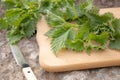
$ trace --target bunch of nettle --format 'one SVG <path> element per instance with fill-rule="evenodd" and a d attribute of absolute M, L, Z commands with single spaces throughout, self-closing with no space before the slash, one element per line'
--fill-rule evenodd
<path fill-rule="evenodd" d="M 36 29 L 36 23 L 41 17 L 43 14 L 46 18 L 46 20 L 51 28 L 45 35 L 52 39 L 51 42 L 51 46 L 55 54 L 56 53 L 61 49 L 63 48 L 70 49 L 76 51 L 81 51 L 86 50 L 88 54 L 89 53 L 93 50 L 103 50 L 107 48 L 116 49 L 120 49 L 120 19 L 114 17 L 112 13 L 107 13 L 100 15 L 99 13 L 99 9 L 94 6 L 93 1 L 94 0 L 82 0 L 78 5 L 75 0 L 3 0 L 4 7 L 6 7 L 6 11 L 5 15 L 1 18 L 0 19 L 0 29 L 6 29 L 8 33 L 8 37 L 11 44 L 15 44 L 16 43 L 20 40 L 25 37 L 30 37 L 35 33 Z"/>

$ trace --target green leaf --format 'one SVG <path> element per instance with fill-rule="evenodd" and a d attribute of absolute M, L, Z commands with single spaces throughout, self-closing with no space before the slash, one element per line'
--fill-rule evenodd
<path fill-rule="evenodd" d="M 93 0 L 86 0 L 87 6 L 84 8 L 88 11 L 89 11 L 93 9 L 94 5 L 93 4 Z"/>
<path fill-rule="evenodd" d="M 12 26 L 10 25 L 14 26 L 18 23 L 15 23 L 20 20 L 18 19 L 22 17 L 21 16 L 24 12 L 24 11 L 18 8 L 14 9 L 11 9 L 7 10 L 6 14 L 5 15 L 6 20 L 9 22 L 10 26 Z"/>
<path fill-rule="evenodd" d="M 15 19 L 17 20 L 12 24 L 16 27 L 21 25 L 19 24 L 23 23 L 21 22 L 25 23 L 23 22 L 26 18 L 29 19 L 29 14 L 27 13 L 24 14 L 22 14 L 22 15 L 17 18 L 19 19 Z"/>
<path fill-rule="evenodd" d="M 111 41 L 110 40 L 109 48 L 114 49 L 120 50 L 120 37 L 116 38 L 115 40 Z"/>
<path fill-rule="evenodd" d="M 52 40 L 52 41 L 57 39 L 63 35 L 71 28 L 71 29 L 68 36 L 67 41 L 65 40 L 64 42 L 65 45 L 61 47 L 58 44 L 54 47 L 59 46 L 56 51 L 56 52 L 62 48 L 66 48 L 71 49 L 77 51 L 83 51 L 85 48 L 88 53 L 89 53 L 94 49 L 96 50 L 105 49 L 107 45 L 107 43 L 111 38 L 112 36 L 113 38 L 118 35 L 119 31 L 120 30 L 116 30 L 116 26 L 115 28 L 116 24 L 118 28 L 119 21 L 116 21 L 112 13 L 106 13 L 101 15 L 100 16 L 99 11 L 93 4 L 93 0 L 87 0 L 83 1 L 80 5 L 70 4 L 66 0 L 63 4 L 59 4 L 59 2 L 56 4 L 60 6 L 54 6 L 49 9 L 47 15 L 47 20 L 50 26 L 52 26 L 52 29 L 46 33 L 47 36 L 53 39 Z M 115 33 L 116 32 L 118 33 Z M 65 42 L 66 41 L 66 44 Z"/>
<path fill-rule="evenodd" d="M 84 24 L 80 26 L 76 35 L 77 40 L 78 39 L 82 39 L 84 40 L 88 37 L 88 33 L 90 28 L 88 24 L 89 23 L 84 23 Z"/>
<path fill-rule="evenodd" d="M 89 41 L 86 41 L 85 49 L 88 55 L 89 54 L 90 54 L 92 50 L 94 45 L 93 45 L 91 40 L 87 40 Z"/>
<path fill-rule="evenodd" d="M 68 39 L 73 40 L 75 40 L 76 36 L 76 31 L 73 29 L 71 29 L 69 33 L 69 35 Z"/>
<path fill-rule="evenodd" d="M 78 52 L 81 51 L 85 50 L 84 49 L 84 42 L 81 40 L 77 40 L 79 39 L 75 40 L 68 40 L 66 43 L 67 48 Z"/>
<path fill-rule="evenodd" d="M 60 50 L 63 48 L 65 48 L 65 45 L 69 35 L 70 29 L 65 32 L 65 33 L 58 37 L 52 40 L 51 45 L 52 43 L 52 48 L 55 54 Z"/>
<path fill-rule="evenodd" d="M 35 28 L 37 20 L 40 19 L 41 14 L 46 16 L 47 23 L 52 27 L 45 35 L 52 39 L 51 43 L 53 51 L 56 53 L 63 48 L 71 49 L 75 51 L 81 51 L 86 50 L 88 54 L 89 53 L 94 49 L 96 50 L 105 49 L 108 42 L 110 41 L 110 45 L 108 45 L 112 48 L 120 49 L 119 46 L 119 41 L 120 39 L 117 37 L 120 37 L 120 19 L 115 18 L 112 13 L 107 13 L 100 15 L 99 13 L 99 9 L 94 6 L 93 0 L 82 0 L 82 3 L 81 1 L 80 5 L 75 3 L 76 0 L 2 0 L 6 5 L 7 10 L 4 17 L 0 19 L 0 29 L 4 29 L 8 30 L 8 37 L 10 38 L 10 42 L 14 44 L 20 40 L 25 37 L 31 37 L 35 32 L 36 28 Z"/>
<path fill-rule="evenodd" d="M 62 35 L 66 30 L 63 26 L 64 25 L 60 25 L 55 28 L 50 29 L 45 35 L 49 37 L 56 38 Z"/>
<path fill-rule="evenodd" d="M 62 17 L 55 14 L 49 11 L 47 11 L 47 15 L 46 18 L 47 16 L 47 21 L 50 26 L 54 27 L 61 24 L 62 22 L 62 24 L 66 22 Z"/>
<path fill-rule="evenodd" d="M 90 45 L 89 44 L 86 48 L 87 54 L 90 54 L 92 49 L 92 46 Z"/>
<path fill-rule="evenodd" d="M 97 35 L 93 33 L 90 33 L 88 38 L 90 39 L 88 40 L 94 40 L 101 45 L 104 45 L 106 42 L 107 44 L 107 42 L 109 38 L 109 33 L 105 32 L 103 32 L 99 35 Z"/>
<path fill-rule="evenodd" d="M 12 44 L 16 43 L 24 37 L 31 37 L 35 32 L 36 28 L 35 28 L 37 20 L 40 19 L 40 15 L 39 11 L 40 5 L 40 0 L 30 0 L 32 1 L 26 0 L 5 0 L 1 1 L 5 4 L 6 10 L 5 17 L 4 15 L 3 19 L 0 19 L 0 27 L 3 29 L 7 29 L 8 31 L 8 36 L 11 44 L 12 42 Z"/>
<path fill-rule="evenodd" d="M 113 32 L 113 36 L 119 36 L 120 34 L 120 19 L 116 19 L 118 18 L 114 19 L 111 21 L 110 26 L 112 26 L 115 31 Z"/>
<path fill-rule="evenodd" d="M 35 34 L 36 26 L 36 22 L 34 20 L 32 21 L 33 20 L 29 21 L 25 24 L 27 25 L 24 25 L 25 36 L 26 35 L 29 39 L 32 35 L 33 37 L 34 32 Z"/>
<path fill-rule="evenodd" d="M 19 33 L 18 34 L 10 35 L 8 34 L 9 41 L 11 44 L 15 44 L 20 40 L 22 39 L 24 35 Z"/>
<path fill-rule="evenodd" d="M 8 29 L 9 28 L 8 24 L 4 18 L 0 18 L 0 29 Z"/>
<path fill-rule="evenodd" d="M 50 0 L 41 0 L 42 5 L 41 3 L 40 13 L 41 12 L 45 14 L 47 13 L 47 10 L 50 10 L 52 6 L 52 1 Z"/>
<path fill-rule="evenodd" d="M 88 12 L 87 14 L 86 12 L 86 16 L 90 19 L 90 25 L 95 27 L 95 26 L 103 24 L 108 22 L 113 19 L 114 19 L 113 14 L 111 13 L 106 13 L 102 15 L 101 15 L 94 13 Z"/>
<path fill-rule="evenodd" d="M 3 0 L 0 2 L 2 2 L 4 7 L 7 9 L 9 9 L 15 7 L 15 0 Z"/>
<path fill-rule="evenodd" d="M 76 6 L 71 6 L 73 7 L 69 6 L 67 9 L 66 7 L 66 12 L 65 16 L 69 18 L 66 20 L 70 20 L 68 19 L 73 20 L 74 20 L 79 17 L 79 15 L 76 8 L 74 7 Z"/>

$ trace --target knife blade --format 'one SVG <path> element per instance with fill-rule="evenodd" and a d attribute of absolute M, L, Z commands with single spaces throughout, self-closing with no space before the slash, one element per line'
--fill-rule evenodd
<path fill-rule="evenodd" d="M 29 65 L 25 59 L 22 53 L 18 47 L 17 45 L 11 45 L 10 43 L 10 47 L 13 55 L 17 64 L 21 67 L 24 74 L 27 80 L 37 80 L 37 79 Z"/>

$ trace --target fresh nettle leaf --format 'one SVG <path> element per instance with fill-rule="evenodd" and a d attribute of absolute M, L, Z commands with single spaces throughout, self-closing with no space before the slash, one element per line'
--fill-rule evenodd
<path fill-rule="evenodd" d="M 30 37 L 34 34 L 36 29 L 35 30 L 37 20 L 40 18 L 40 12 L 39 14 L 40 5 L 40 1 L 38 0 L 30 0 L 32 1 L 26 0 L 19 0 L 21 1 L 15 0 L 3 0 L 2 3 L 3 1 L 5 8 L 6 6 L 6 12 L 4 16 L 0 19 L 0 25 L 2 28 L 3 29 L 7 29 L 8 31 L 8 37 L 10 41 L 11 44 L 14 44 L 21 40 L 22 38 L 26 37 Z"/>
<path fill-rule="evenodd" d="M 7 9 L 9 9 L 15 7 L 17 3 L 16 4 L 16 0 L 1 0 L 3 4 L 3 6 Z"/>
<path fill-rule="evenodd" d="M 45 35 L 51 38 L 51 46 L 55 54 L 56 52 L 56 55 L 58 51 L 64 48 L 69 49 L 76 51 L 81 51 L 86 50 L 87 53 L 89 53 L 93 50 L 101 50 L 105 49 L 109 47 L 113 49 L 120 49 L 119 43 L 120 31 L 120 19 L 115 18 L 112 13 L 108 13 L 110 12 L 100 15 L 99 13 L 99 9 L 93 4 L 94 0 L 82 0 L 80 4 L 76 4 L 75 0 L 18 0 L 2 0 L 3 3 L 6 8 L 6 15 L 5 13 L 4 17 L 0 18 L 0 29 L 4 29 L 8 30 L 8 36 L 11 43 L 14 44 L 20 40 L 25 37 L 31 37 L 35 32 L 36 28 L 35 28 L 37 20 L 41 18 L 40 17 L 41 15 L 45 15 L 47 23 L 48 23 L 51 28 Z"/>
<path fill-rule="evenodd" d="M 8 27 L 8 25 L 5 19 L 3 18 L 1 18 L 0 21 L 0 29 L 7 29 Z"/>
<path fill-rule="evenodd" d="M 81 51 L 85 50 L 84 49 L 84 41 L 79 39 L 78 40 L 76 39 L 74 40 L 68 40 L 66 43 L 67 48 L 78 52 Z"/>
<path fill-rule="evenodd" d="M 47 21 L 52 28 L 46 33 L 49 38 L 52 38 L 52 43 L 55 39 L 55 42 L 50 44 L 53 46 L 52 48 L 55 53 L 59 51 L 60 49 L 65 48 L 70 49 L 76 51 L 81 51 L 86 50 L 88 54 L 89 53 L 93 50 L 103 50 L 107 48 L 108 44 L 109 41 L 110 45 L 111 46 L 118 49 L 119 48 L 120 48 L 119 46 L 116 47 L 115 45 L 117 45 L 116 43 L 120 42 L 119 41 L 116 37 L 116 36 L 120 36 L 120 30 L 119 32 L 120 24 L 120 20 L 115 18 L 112 13 L 107 13 L 100 15 L 99 13 L 99 9 L 94 6 L 93 1 L 94 0 L 85 0 L 80 3 L 80 5 L 76 5 L 75 3 L 71 4 L 69 4 L 69 0 L 64 0 L 67 2 L 63 3 L 67 5 L 65 5 L 61 6 L 62 4 L 56 4 L 60 6 L 53 6 L 49 9 L 50 13 L 47 14 Z M 71 29 L 68 36 L 68 33 L 67 35 L 67 30 L 68 32 L 70 28 Z M 67 36 L 65 36 L 64 32 L 65 34 L 66 32 Z M 113 41 L 113 40 L 117 40 L 118 41 Z M 68 28 L 68 24 L 70 24 L 69 26 Z M 62 39 L 63 38 L 65 39 Z"/>
<path fill-rule="evenodd" d="M 53 39 L 51 43 L 52 43 L 52 48 L 55 53 L 59 52 L 57 51 L 63 48 L 65 48 L 65 46 L 67 39 L 69 35 L 69 33 L 71 29 L 68 30 L 64 33 L 58 37 L 54 39 Z"/>
<path fill-rule="evenodd" d="M 92 40 L 95 41 L 101 45 L 103 45 L 108 41 L 109 35 L 107 32 L 103 32 L 99 35 L 97 35 L 93 33 L 90 33 L 88 37 L 88 40 Z"/>
<path fill-rule="evenodd" d="M 65 23 L 66 22 L 62 17 L 57 15 L 53 13 L 48 10 L 47 13 L 47 20 L 49 25 L 54 27 L 58 25 L 59 24 L 60 25 Z"/>
<path fill-rule="evenodd" d="M 35 20 L 31 20 L 27 22 L 22 26 L 24 26 L 24 30 L 26 37 L 30 38 L 35 32 L 36 28 L 35 29 L 36 24 L 36 21 Z"/>
<path fill-rule="evenodd" d="M 120 37 L 119 37 L 114 40 L 110 42 L 109 47 L 109 48 L 114 49 L 120 50 Z"/>
<path fill-rule="evenodd" d="M 67 29 L 64 28 L 63 25 L 60 25 L 58 29 L 58 25 L 57 28 L 53 29 L 51 29 L 44 35 L 47 35 L 49 37 L 56 38 L 63 34 L 65 32 L 66 32 Z"/>
<path fill-rule="evenodd" d="M 14 32 L 16 32 L 16 34 L 11 33 L 13 32 L 11 31 L 11 32 L 8 33 L 9 42 L 12 44 L 16 44 L 16 42 L 20 41 L 24 36 L 24 34 L 23 34 L 21 30 L 21 34 L 20 32 L 18 33 L 15 31 L 13 31 Z"/>

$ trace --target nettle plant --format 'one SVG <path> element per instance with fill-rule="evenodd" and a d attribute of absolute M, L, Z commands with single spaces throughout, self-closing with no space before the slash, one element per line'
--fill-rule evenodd
<path fill-rule="evenodd" d="M 20 40 L 25 37 L 31 37 L 35 31 L 36 29 L 35 28 L 37 20 L 40 18 L 39 10 L 40 6 L 40 2 L 37 0 L 3 0 L 2 3 L 3 1 L 3 5 L 6 9 L 6 12 L 4 16 L 1 18 L 0 19 L 0 27 L 1 29 L 5 29 L 8 30 L 8 35 L 9 41 L 11 44 L 15 44 L 16 43 Z"/>
<path fill-rule="evenodd" d="M 112 13 L 107 13 L 100 15 L 99 13 L 99 9 L 94 6 L 93 1 L 94 0 L 82 0 L 80 4 L 76 4 L 76 0 L 4 0 L 3 2 L 7 8 L 6 9 L 6 13 L 4 17 L 0 18 L 0 28 L 8 30 L 8 37 L 10 41 L 11 45 L 16 43 L 20 40 L 25 37 L 30 37 L 35 33 L 36 27 L 36 23 L 41 17 L 41 15 L 45 15 L 46 19 L 46 20 L 51 28 L 45 35 L 52 39 L 51 42 L 51 46 L 55 55 L 60 50 L 64 48 L 67 49 L 73 50 L 78 52 L 81 51 L 86 50 L 88 54 L 89 53 L 93 50 L 103 50 L 107 48 L 116 49 L 120 50 L 120 19 L 114 17 Z"/>

